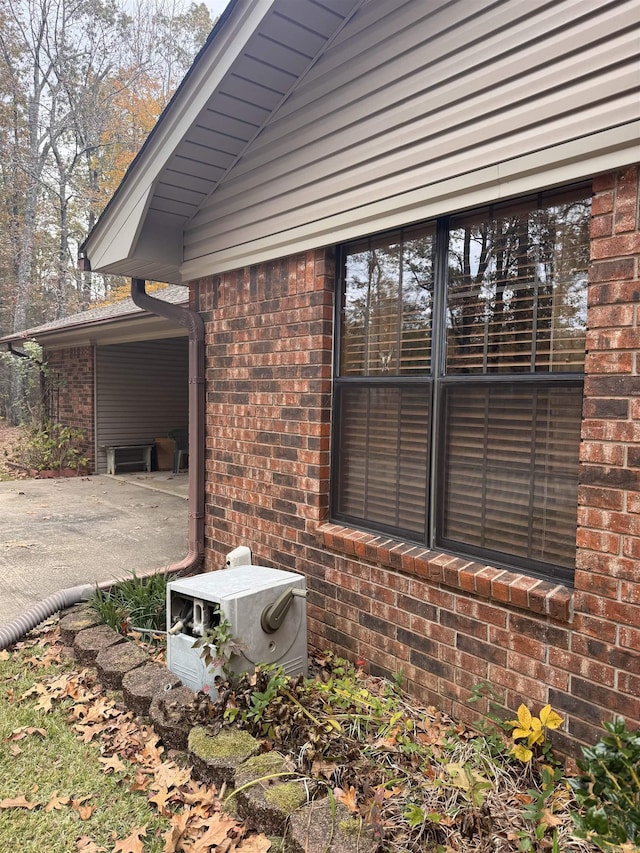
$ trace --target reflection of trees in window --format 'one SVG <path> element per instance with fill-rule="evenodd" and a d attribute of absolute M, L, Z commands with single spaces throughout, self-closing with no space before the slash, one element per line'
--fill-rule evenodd
<path fill-rule="evenodd" d="M 590 211 L 588 191 L 584 186 L 460 215 L 439 223 L 443 235 L 448 226 L 448 254 L 434 263 L 435 226 L 409 228 L 349 244 L 344 248 L 341 359 L 335 379 L 336 419 L 332 516 L 337 519 L 497 565 L 508 565 L 557 582 L 571 582 L 575 557 L 575 522 L 582 397 Z M 435 334 L 446 345 L 445 364 L 430 365 L 434 285 L 444 311 L 437 311 Z M 434 270 L 448 274 L 434 284 Z M 432 400 L 438 416 L 432 420 Z"/>
<path fill-rule="evenodd" d="M 392 375 L 429 370 L 430 353 L 433 268 L 433 236 L 422 229 L 418 232 L 409 230 L 354 246 L 345 259 L 345 289 L 342 324 L 342 357 L 343 373 L 362 375 Z"/>
<path fill-rule="evenodd" d="M 574 197 L 546 207 L 508 210 L 499 216 L 471 216 L 454 220 L 450 234 L 449 277 L 447 308 L 447 372 L 575 371 L 581 369 L 584 350 L 587 252 L 590 203 L 588 199 Z"/>

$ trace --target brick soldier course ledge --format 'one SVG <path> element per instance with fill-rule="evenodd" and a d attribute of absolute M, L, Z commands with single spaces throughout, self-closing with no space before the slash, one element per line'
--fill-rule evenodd
<path fill-rule="evenodd" d="M 569 623 L 573 620 L 573 594 L 567 587 L 505 570 L 495 568 L 423 548 L 381 535 L 372 534 L 328 522 L 318 527 L 317 534 L 320 544 L 330 550 L 341 552 L 348 556 L 389 567 L 404 573 L 451 587 L 520 609 L 551 617 L 556 620 Z"/>

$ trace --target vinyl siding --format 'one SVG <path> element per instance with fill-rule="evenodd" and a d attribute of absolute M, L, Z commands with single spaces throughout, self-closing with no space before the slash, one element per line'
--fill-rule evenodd
<path fill-rule="evenodd" d="M 637 140 L 631 123 L 640 120 L 640 78 L 637 29 L 640 18 L 640 4 L 633 0 L 604 3 L 593 0 L 561 0 L 528 2 L 469 0 L 446 2 L 369 0 L 342 30 L 192 220 L 185 231 L 183 275 L 187 278 L 235 266 L 244 255 L 246 262 L 324 244 L 391 226 L 398 211 L 406 222 L 509 194 L 587 176 L 594 165 L 624 159 Z"/>
<path fill-rule="evenodd" d="M 103 445 L 152 442 L 157 438 L 166 436 L 169 429 L 188 425 L 188 340 L 183 337 L 100 347 L 96 351 L 96 421 L 97 473 L 106 473 L 106 457 Z"/>

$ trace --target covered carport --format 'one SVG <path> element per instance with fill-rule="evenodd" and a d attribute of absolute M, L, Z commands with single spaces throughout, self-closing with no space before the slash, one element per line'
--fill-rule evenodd
<path fill-rule="evenodd" d="M 107 469 L 105 446 L 151 441 L 160 446 L 160 458 L 154 466 L 168 464 L 162 459 L 161 444 L 171 430 L 188 426 L 188 340 L 186 336 L 97 346 L 95 352 L 95 422 L 97 473 L 105 473 Z"/>
<path fill-rule="evenodd" d="M 46 370 L 46 406 L 51 420 L 83 430 L 86 437 L 91 470 L 101 474 L 107 471 L 106 446 L 154 444 L 153 466 L 171 467 L 171 459 L 166 452 L 158 454 L 156 446 L 167 441 L 169 431 L 188 427 L 188 334 L 183 326 L 139 308 L 130 297 L 5 337 L 0 340 L 9 350 L 18 353 L 26 340 L 35 340 L 42 346 Z M 171 305 L 184 306 L 188 304 L 188 288 L 171 284 L 154 290 L 154 297 Z M 135 470 L 136 453 L 129 456 L 125 452 L 120 461 L 132 463 L 125 470 Z"/>

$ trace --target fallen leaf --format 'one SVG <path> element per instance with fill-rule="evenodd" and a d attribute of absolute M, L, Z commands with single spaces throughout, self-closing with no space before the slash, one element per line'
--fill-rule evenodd
<path fill-rule="evenodd" d="M 55 693 L 61 696 L 66 695 L 67 688 L 69 687 L 70 681 L 73 677 L 73 674 L 67 673 L 59 676 L 48 682 L 48 689 L 51 694 Z"/>
<path fill-rule="evenodd" d="M 229 830 L 236 825 L 236 821 L 230 816 L 221 814 L 217 814 L 210 820 L 208 828 L 204 834 L 199 838 L 195 842 L 189 849 L 189 853 L 209 853 L 210 847 L 215 847 L 220 844 L 227 838 Z"/>
<path fill-rule="evenodd" d="M 150 784 L 151 779 L 146 773 L 141 770 L 136 772 L 134 782 L 130 786 L 129 791 L 146 791 Z"/>
<path fill-rule="evenodd" d="M 78 853 L 106 853 L 106 848 L 100 846 L 99 848 L 89 836 L 83 836 L 76 840 L 76 849 Z"/>
<path fill-rule="evenodd" d="M 104 697 L 100 697 L 88 706 L 84 704 L 78 715 L 82 717 L 84 723 L 101 722 L 119 713 L 111 701 Z"/>
<path fill-rule="evenodd" d="M 551 810 L 547 808 L 544 808 L 540 823 L 548 827 L 553 827 L 557 826 L 562 825 L 563 821 L 559 816 L 553 814 Z"/>
<path fill-rule="evenodd" d="M 167 761 L 157 766 L 154 770 L 154 774 L 156 785 L 168 788 L 175 787 L 179 787 L 190 781 L 191 777 L 191 770 L 188 768 L 181 768 L 171 761 Z"/>
<path fill-rule="evenodd" d="M 154 804 L 158 809 L 161 814 L 166 814 L 168 811 L 166 807 L 167 800 L 172 796 L 166 787 L 161 786 L 154 796 L 149 796 L 149 802 Z"/>
<path fill-rule="evenodd" d="M 81 820 L 88 820 L 91 816 L 97 809 L 97 805 L 85 805 L 85 801 L 92 799 L 92 795 L 88 795 L 77 799 L 71 799 L 70 805 L 78 814 Z"/>
<path fill-rule="evenodd" d="M 23 808 L 31 810 L 40 805 L 38 802 L 27 801 L 23 794 L 13 799 L 10 798 L 0 801 L 0 809 L 17 808 Z"/>
<path fill-rule="evenodd" d="M 155 736 L 146 740 L 144 747 L 138 754 L 139 763 L 144 763 L 155 764 L 160 762 L 160 756 L 164 751 L 164 747 L 159 744 L 159 738 Z"/>
<path fill-rule="evenodd" d="M 82 735 L 81 739 L 84 743 L 88 743 L 97 735 L 106 730 L 107 724 L 94 724 L 90 725 L 78 724 L 74 725 L 74 730 L 78 731 Z"/>
<path fill-rule="evenodd" d="M 78 814 L 81 820 L 84 821 L 88 820 L 93 814 L 97 808 L 96 806 L 83 806 L 77 809 Z"/>
<path fill-rule="evenodd" d="M 98 759 L 103 765 L 103 772 L 108 773 L 111 769 L 115 772 L 126 772 L 126 767 L 120 759 L 115 755 L 108 757 L 101 757 Z"/>
<path fill-rule="evenodd" d="M 44 694 L 39 697 L 37 702 L 36 707 L 41 709 L 46 712 L 50 711 L 52 707 L 52 698 L 48 695 Z"/>
<path fill-rule="evenodd" d="M 321 775 L 328 779 L 338 767 L 337 763 L 320 759 L 313 762 L 311 770 L 312 774 L 315 776 Z"/>
<path fill-rule="evenodd" d="M 134 828 L 130 835 L 123 839 L 117 840 L 112 853 L 143 853 L 144 843 L 142 839 L 146 834 L 147 825 Z"/>
<path fill-rule="evenodd" d="M 221 796 L 214 786 L 200 783 L 196 781 L 192 780 L 186 789 L 180 791 L 180 800 L 184 803 L 190 805 L 200 804 L 206 807 L 215 808 L 219 808 Z"/>
<path fill-rule="evenodd" d="M 534 801 L 532 796 L 526 793 L 519 793 L 519 792 L 514 795 L 513 799 L 514 799 L 518 802 L 523 805 L 529 805 Z"/>
<path fill-rule="evenodd" d="M 352 812 L 358 812 L 358 807 L 356 803 L 356 792 L 354 786 L 350 786 L 346 791 L 338 787 L 334 788 L 334 792 L 335 799 L 342 803 Z"/>
<path fill-rule="evenodd" d="M 251 836 L 243 840 L 241 844 L 237 849 L 243 853 L 265 853 L 271 849 L 273 843 L 265 836 L 261 834 L 259 835 Z"/>
<path fill-rule="evenodd" d="M 10 660 L 11 656 L 9 652 L 5 650 L 1 650 L 0 653 L 0 661 L 5 661 Z"/>
<path fill-rule="evenodd" d="M 164 833 L 162 837 L 165 843 L 162 853 L 176 853 L 179 844 L 185 835 L 191 814 L 188 808 L 185 811 L 172 817 L 170 823 L 170 828 Z"/>
<path fill-rule="evenodd" d="M 54 810 L 60 810 L 64 807 L 69 805 L 71 801 L 69 797 L 59 797 L 56 789 L 51 796 L 51 798 L 44 807 L 44 811 L 48 813 Z"/>
<path fill-rule="evenodd" d="M 4 740 L 9 741 L 18 741 L 24 739 L 30 735 L 37 734 L 43 738 L 46 738 L 47 734 L 46 730 L 43 728 L 37 728 L 30 726 L 24 726 L 14 730 L 9 737 Z"/>

